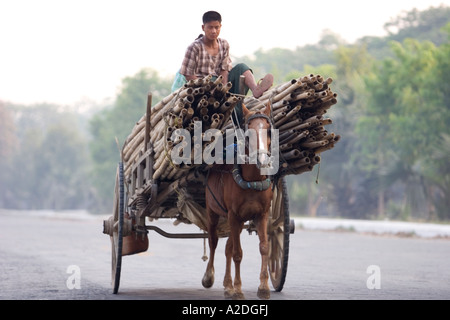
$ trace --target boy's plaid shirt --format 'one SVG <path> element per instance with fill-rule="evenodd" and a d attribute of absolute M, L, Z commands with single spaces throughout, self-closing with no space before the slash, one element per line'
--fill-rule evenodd
<path fill-rule="evenodd" d="M 210 75 L 219 76 L 222 71 L 230 71 L 232 68 L 232 63 L 229 54 L 230 46 L 226 40 L 218 38 L 219 48 L 219 53 L 215 56 L 210 55 L 206 50 L 203 42 L 203 38 L 199 38 L 190 45 L 187 49 L 180 71 L 181 75 L 203 77 Z"/>

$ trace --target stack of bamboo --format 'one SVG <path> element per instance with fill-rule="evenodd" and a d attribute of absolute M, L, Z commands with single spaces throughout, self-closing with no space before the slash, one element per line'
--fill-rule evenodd
<path fill-rule="evenodd" d="M 324 118 L 324 115 L 331 106 L 337 103 L 336 94 L 330 90 L 331 78 L 325 79 L 319 75 L 312 75 L 307 76 L 284 83 L 268 91 L 261 98 L 248 97 L 244 99 L 244 103 L 248 109 L 255 111 L 262 110 L 270 102 L 272 107 L 274 126 L 279 132 L 280 167 L 278 173 L 282 175 L 299 174 L 312 170 L 314 166 L 320 162 L 320 153 L 330 149 L 339 141 L 340 136 L 329 132 L 323 127 L 332 123 L 331 119 Z M 174 181 L 188 174 L 195 165 L 183 164 L 175 164 L 171 158 L 171 152 L 175 146 L 187 143 L 181 138 L 173 142 L 172 133 L 180 129 L 187 129 L 191 134 L 192 155 L 196 154 L 195 149 L 199 147 L 201 153 L 208 144 L 201 141 L 195 141 L 195 124 L 202 123 L 202 134 L 207 130 L 213 128 L 224 131 L 233 127 L 231 121 L 231 113 L 242 97 L 238 95 L 229 94 L 231 83 L 224 85 L 221 77 L 214 81 L 209 76 L 204 78 L 189 82 L 183 87 L 166 97 L 151 109 L 151 123 L 150 141 L 153 148 L 153 179 L 157 180 Z M 135 126 L 125 143 L 122 152 L 122 156 L 125 167 L 125 176 L 129 177 L 133 166 L 142 155 L 145 150 L 145 129 L 146 115 L 144 115 Z"/>
<path fill-rule="evenodd" d="M 190 132 L 193 140 L 191 144 L 193 148 L 191 154 L 194 155 L 194 148 L 204 148 L 202 141 L 194 141 L 194 133 L 195 125 L 201 123 L 202 133 L 209 129 L 222 129 L 227 123 L 235 106 L 242 98 L 230 94 L 231 83 L 223 84 L 221 75 L 213 82 L 211 75 L 207 77 L 188 82 L 181 88 L 166 97 L 152 108 L 150 122 L 151 126 L 150 141 L 153 148 L 154 161 L 153 168 L 153 179 L 168 180 L 177 180 L 193 168 L 193 165 L 175 164 L 171 158 L 171 152 L 176 145 L 188 143 L 182 139 L 182 135 L 175 135 L 181 138 L 173 142 L 172 134 L 178 130 L 185 129 Z M 125 167 L 125 177 L 129 176 L 133 166 L 143 153 L 145 141 L 145 125 L 146 119 L 145 114 L 135 126 L 125 142 L 122 152 L 122 156 Z"/>
<path fill-rule="evenodd" d="M 321 76 L 312 74 L 307 76 L 282 84 L 268 91 L 259 99 L 248 97 L 243 101 L 249 110 L 262 110 L 269 101 L 272 105 L 274 125 L 279 132 L 280 163 L 279 174 L 283 175 L 298 174 L 312 170 L 315 165 L 321 161 L 319 154 L 334 147 L 341 137 L 325 130 L 324 126 L 331 124 L 332 120 L 323 116 L 337 101 L 337 94 L 330 90 L 331 78 L 325 79 Z"/>

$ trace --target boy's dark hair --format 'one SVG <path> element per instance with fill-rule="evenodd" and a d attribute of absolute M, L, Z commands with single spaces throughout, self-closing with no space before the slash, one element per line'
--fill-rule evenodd
<path fill-rule="evenodd" d="M 222 20 L 221 16 L 218 12 L 214 11 L 209 11 L 205 13 L 204 12 L 203 19 L 203 24 L 205 24 L 209 22 L 215 21 L 219 21 L 221 24 Z"/>

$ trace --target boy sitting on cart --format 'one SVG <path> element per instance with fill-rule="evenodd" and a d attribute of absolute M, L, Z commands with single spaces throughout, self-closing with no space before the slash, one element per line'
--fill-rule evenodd
<path fill-rule="evenodd" d="M 239 79 L 242 74 L 245 78 L 245 88 L 244 94 L 251 90 L 254 97 L 258 98 L 273 85 L 273 76 L 269 73 L 257 84 L 255 80 L 251 69 L 245 63 L 240 63 L 233 67 L 229 54 L 230 46 L 228 42 L 224 39 L 219 38 L 222 18 L 218 12 L 212 11 L 208 11 L 203 16 L 203 22 L 202 29 L 204 33 L 199 36 L 187 49 L 182 64 L 181 69 L 177 73 L 172 88 L 172 92 L 183 86 L 187 81 L 212 75 L 214 80 L 221 75 L 224 83 L 232 82 L 232 87 L 229 92 L 239 94 Z M 238 119 L 238 124 L 242 119 L 242 108 L 240 104 L 236 108 Z"/>

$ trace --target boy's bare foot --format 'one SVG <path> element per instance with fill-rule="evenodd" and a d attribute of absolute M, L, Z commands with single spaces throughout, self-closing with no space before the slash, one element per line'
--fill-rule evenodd
<path fill-rule="evenodd" d="M 273 75 L 269 74 L 268 74 L 262 79 L 261 79 L 257 85 L 256 89 L 252 91 L 254 97 L 257 98 L 261 97 L 265 91 L 266 92 L 273 84 L 274 79 Z"/>

